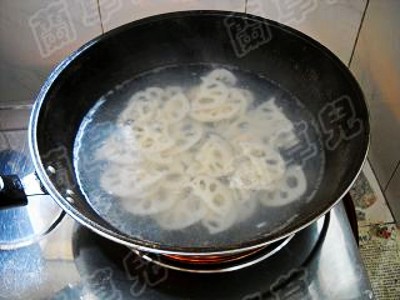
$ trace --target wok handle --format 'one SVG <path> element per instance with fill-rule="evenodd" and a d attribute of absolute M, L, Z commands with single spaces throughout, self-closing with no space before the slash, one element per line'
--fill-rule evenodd
<path fill-rule="evenodd" d="M 0 209 L 6 209 L 20 206 L 24 206 L 28 204 L 28 199 L 26 194 L 24 190 L 24 187 L 20 179 L 17 175 L 0 175 Z"/>

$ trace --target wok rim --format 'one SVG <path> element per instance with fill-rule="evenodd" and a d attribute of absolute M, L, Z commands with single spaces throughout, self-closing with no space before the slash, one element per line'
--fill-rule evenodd
<path fill-rule="evenodd" d="M 29 123 L 28 135 L 29 147 L 33 163 L 37 174 L 44 187 L 49 194 L 63 210 L 77 222 L 109 240 L 140 251 L 145 251 L 158 254 L 183 255 L 195 255 L 200 256 L 233 254 L 259 248 L 286 238 L 300 231 L 313 223 L 332 209 L 349 191 L 360 174 L 366 161 L 370 146 L 370 117 L 369 108 L 362 90 L 354 76 L 348 68 L 334 53 L 317 41 L 303 33 L 293 28 L 272 20 L 245 13 L 219 10 L 189 10 L 160 14 L 133 21 L 109 31 L 89 41 L 71 54 L 58 64 L 50 74 L 43 85 L 34 103 Z M 363 101 L 367 115 L 364 125 L 366 144 L 360 157 L 363 157 L 358 170 L 354 172 L 353 178 L 337 199 L 328 201 L 323 205 L 305 218 L 295 221 L 300 224 L 287 226 L 282 230 L 277 230 L 268 236 L 260 236 L 243 242 L 225 246 L 190 247 L 165 245 L 142 240 L 115 230 L 111 230 L 91 220 L 85 216 L 68 201 L 66 197 L 62 196 L 49 177 L 42 162 L 37 140 L 38 134 L 37 127 L 42 107 L 47 99 L 47 95 L 60 75 L 75 59 L 81 56 L 93 46 L 98 43 L 128 29 L 161 20 L 200 15 L 205 16 L 236 17 L 238 16 L 268 23 L 270 25 L 297 36 L 313 47 L 318 49 L 339 68 L 352 83 L 352 89 L 355 89 Z"/>

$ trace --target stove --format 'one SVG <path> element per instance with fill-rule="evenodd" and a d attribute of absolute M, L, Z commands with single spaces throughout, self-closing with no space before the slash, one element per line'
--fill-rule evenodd
<path fill-rule="evenodd" d="M 146 299 L 235 299 L 250 300 L 273 299 L 374 299 L 370 283 L 360 257 L 355 236 L 345 208 L 347 199 L 339 203 L 328 214 L 289 239 L 273 251 L 256 253 L 247 267 L 239 270 L 225 265 L 227 272 L 219 273 L 185 272 L 189 270 L 196 271 L 196 266 L 185 266 L 173 264 L 176 270 L 170 268 L 171 261 L 165 257 L 148 254 L 138 253 L 101 237 L 81 226 L 63 212 L 48 195 L 29 193 L 28 206 L 0 210 L 0 299 L 123 299 L 127 298 Z M 29 187 L 36 184 L 32 178 L 33 168 L 29 153 L 26 136 L 30 106 L 0 107 L 0 174 L 18 174 Z"/>

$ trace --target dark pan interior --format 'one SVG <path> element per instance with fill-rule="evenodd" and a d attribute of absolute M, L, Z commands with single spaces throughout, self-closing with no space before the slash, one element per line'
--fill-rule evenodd
<path fill-rule="evenodd" d="M 53 195 L 62 206 L 77 219 L 91 228 L 129 243 L 157 249 L 181 252 L 211 252 L 248 247 L 280 238 L 304 226 L 317 218 L 334 204 L 348 188 L 358 173 L 365 158 L 369 139 L 368 113 L 362 93 L 357 83 L 346 67 L 332 53 L 315 41 L 292 29 L 274 22 L 249 15 L 215 11 L 182 12 L 152 17 L 126 25 L 110 32 L 91 42 L 63 62 L 51 75 L 39 95 L 32 117 L 32 143 L 38 151 L 33 151 L 37 164 L 39 175 L 50 193 L 57 191 L 60 195 Z M 334 121 L 330 130 L 319 128 L 324 132 L 326 161 L 324 177 L 314 199 L 302 209 L 300 217 L 274 232 L 257 232 L 246 241 L 221 248 L 203 247 L 192 249 L 184 246 L 171 248 L 167 245 L 154 245 L 149 241 L 137 240 L 118 231 L 97 215 L 84 198 L 77 185 L 71 161 L 75 136 L 83 117 L 100 97 L 115 86 L 134 75 L 157 67 L 174 64 L 186 64 L 199 62 L 229 65 L 263 75 L 279 83 L 297 97 L 316 117 L 327 104 L 343 97 L 349 101 L 354 109 L 354 115 L 350 121 L 355 120 L 360 124 L 359 130 L 351 137 Z M 263 27 L 264 42 L 245 54 L 235 51 L 234 45 L 236 37 L 232 35 L 234 25 L 239 29 L 250 24 Z M 333 129 L 343 140 L 334 147 L 328 145 Z M 73 202 L 66 200 L 67 189 L 74 191 Z M 55 166 L 57 171 L 54 175 L 44 169 L 50 165 Z M 44 168 L 39 167 L 41 162 Z"/>

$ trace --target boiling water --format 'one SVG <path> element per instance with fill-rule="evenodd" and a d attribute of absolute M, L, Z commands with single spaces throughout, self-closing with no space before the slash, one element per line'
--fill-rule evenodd
<path fill-rule="evenodd" d="M 81 190 L 97 213 L 117 229 L 137 238 L 169 246 L 221 246 L 239 243 L 248 238 L 284 225 L 294 217 L 293 213 L 298 208 L 307 204 L 317 189 L 322 178 L 324 166 L 324 155 L 320 138 L 314 118 L 296 98 L 277 84 L 267 79 L 248 72 L 230 68 L 237 78 L 236 87 L 251 91 L 254 97 L 254 101 L 251 105 L 249 112 L 273 97 L 276 105 L 294 125 L 294 132 L 298 138 L 298 142 L 294 146 L 279 150 L 287 166 L 296 165 L 302 166 L 307 182 L 307 189 L 300 198 L 287 205 L 277 206 L 265 206 L 260 204 L 258 200 L 268 197 L 268 191 L 261 191 L 250 193 L 246 193 L 247 197 L 255 198 L 245 200 L 255 203 L 250 216 L 246 216 L 244 221 L 236 222 L 220 233 L 212 234 L 199 222 L 180 230 L 166 230 L 155 221 L 153 216 L 142 216 L 132 213 L 125 209 L 127 204 L 122 202 L 120 198 L 106 191 L 101 183 L 104 175 L 111 166 L 110 160 L 97 158 L 96 154 L 110 136 L 118 136 L 120 130 L 117 124 L 118 119 L 127 106 L 132 95 L 149 87 L 158 87 L 177 86 L 181 87 L 186 91 L 195 86 L 199 85 L 201 77 L 220 66 L 210 65 L 189 65 L 187 66 L 171 66 L 144 73 L 125 82 L 102 97 L 83 120 L 75 142 L 74 155 L 74 164 Z M 208 134 L 224 135 L 221 131 L 212 132 L 215 128 L 204 123 Z M 239 210 L 239 214 L 246 214 L 245 210 Z M 196 144 L 192 150 L 198 150 Z"/>

